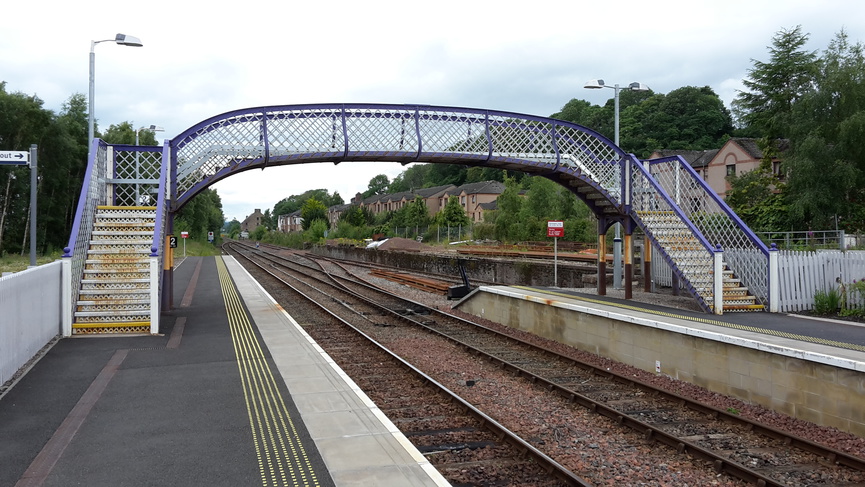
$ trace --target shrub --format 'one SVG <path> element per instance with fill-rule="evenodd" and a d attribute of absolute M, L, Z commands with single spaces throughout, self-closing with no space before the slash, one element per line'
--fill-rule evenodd
<path fill-rule="evenodd" d="M 829 315 L 837 313 L 841 303 L 840 294 L 836 289 L 831 289 L 829 292 L 817 291 L 814 297 L 814 313 L 820 315 Z"/>

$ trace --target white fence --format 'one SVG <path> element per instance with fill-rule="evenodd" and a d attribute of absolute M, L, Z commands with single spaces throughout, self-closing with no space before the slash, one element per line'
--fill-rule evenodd
<path fill-rule="evenodd" d="M 815 294 L 819 291 L 827 292 L 833 289 L 839 290 L 842 283 L 846 292 L 846 304 L 848 308 L 859 309 L 865 308 L 865 300 L 855 292 L 850 284 L 865 279 L 865 251 L 818 250 L 814 251 L 795 251 L 784 250 L 778 251 L 779 283 L 779 312 L 795 312 L 813 309 Z M 672 287 L 672 271 L 664 260 L 656 257 L 652 262 L 652 278 L 656 286 Z"/>
<path fill-rule="evenodd" d="M 61 331 L 62 264 L 59 260 L 52 263 L 40 266 L 0 278 L 0 384 L 5 383 Z"/>
<path fill-rule="evenodd" d="M 862 308 L 865 304 L 857 293 L 851 289 L 850 283 L 865 279 L 865 251 L 854 251 L 819 250 L 815 251 L 779 251 L 780 294 L 780 311 L 785 312 L 809 310 L 813 308 L 815 294 L 819 291 L 827 292 L 833 289 L 839 289 L 842 283 L 846 289 L 847 306 L 853 308 Z"/>

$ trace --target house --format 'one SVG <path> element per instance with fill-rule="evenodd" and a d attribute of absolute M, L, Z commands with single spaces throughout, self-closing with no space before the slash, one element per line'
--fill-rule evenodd
<path fill-rule="evenodd" d="M 727 180 L 728 176 L 742 174 L 758 168 L 763 161 L 764 155 L 758 144 L 756 139 L 746 138 L 732 138 L 725 143 L 707 166 L 705 180 L 718 195 L 724 198 L 731 187 Z M 775 175 L 781 176 L 781 159 L 776 157 L 772 161 L 772 170 Z M 784 152 L 788 147 L 788 141 L 782 139 L 779 144 L 779 151 Z"/>
<path fill-rule="evenodd" d="M 747 138 L 730 138 L 720 149 L 700 151 L 672 150 L 657 150 L 650 157 L 651 159 L 676 155 L 683 157 L 695 170 L 718 196 L 723 199 L 731 188 L 730 184 L 727 178 L 731 175 L 740 175 L 758 168 L 763 161 L 763 152 L 757 143 L 757 139 Z M 781 169 L 781 159 L 776 157 L 772 161 L 772 170 L 775 175 L 782 176 Z M 784 152 L 788 146 L 788 141 L 782 139 L 779 144 L 779 151 Z"/>
<path fill-rule="evenodd" d="M 706 178 L 706 169 L 710 162 L 719 151 L 718 149 L 706 150 L 668 150 L 658 150 L 652 153 L 649 159 L 663 158 L 677 155 L 682 157 L 705 181 Z"/>
<path fill-rule="evenodd" d="M 297 232 L 303 231 L 302 224 L 303 220 L 300 215 L 302 211 L 298 210 L 289 214 L 279 215 L 278 218 L 278 230 L 284 233 Z"/>
<path fill-rule="evenodd" d="M 333 205 L 327 209 L 327 216 L 330 228 L 336 228 L 343 213 L 346 210 L 352 206 L 349 204 Z"/>
<path fill-rule="evenodd" d="M 245 218 L 241 224 L 241 231 L 251 232 L 255 230 L 258 226 L 262 225 L 264 220 L 264 216 L 259 209 L 255 209 L 253 213 Z"/>
<path fill-rule="evenodd" d="M 485 209 L 483 205 L 495 202 L 499 196 L 503 193 L 506 187 L 504 183 L 496 181 L 483 181 L 485 182 L 471 183 L 463 185 L 448 191 L 440 199 L 440 207 L 444 208 L 450 198 L 454 197 L 458 198 L 461 205 L 469 218 L 473 222 L 482 222 Z"/>

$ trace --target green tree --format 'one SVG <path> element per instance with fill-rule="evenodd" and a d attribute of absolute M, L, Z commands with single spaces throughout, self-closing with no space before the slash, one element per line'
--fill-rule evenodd
<path fill-rule="evenodd" d="M 374 176 L 369 182 L 368 185 L 368 189 L 363 193 L 363 197 L 366 198 L 373 195 L 383 194 L 386 193 L 387 189 L 390 184 L 390 182 L 387 176 L 383 174 Z"/>
<path fill-rule="evenodd" d="M 135 129 L 131 123 L 127 121 L 125 121 L 115 125 L 113 123 L 101 137 L 106 143 L 113 144 L 122 144 L 133 145 L 135 142 Z"/>
<path fill-rule="evenodd" d="M 727 178 L 731 187 L 726 196 L 726 202 L 751 229 L 761 232 L 785 231 L 790 228 L 789 211 L 785 193 L 785 185 L 772 171 L 771 163 L 776 154 L 773 143 L 766 139 L 760 139 L 759 143 L 764 155 L 762 163 L 758 168 L 739 175 L 732 175 Z"/>
<path fill-rule="evenodd" d="M 393 217 L 392 223 L 394 227 L 426 227 L 431 221 L 428 208 L 423 198 L 417 195 L 414 200 L 408 203 L 402 208 L 396 211 Z"/>
<path fill-rule="evenodd" d="M 222 208 L 221 200 L 215 189 L 208 188 L 202 191 L 192 198 L 175 216 L 175 232 L 188 231 L 192 239 L 199 241 L 206 241 L 208 232 L 218 233 L 223 226 L 225 220 Z"/>
<path fill-rule="evenodd" d="M 357 205 L 351 205 L 344 211 L 342 213 L 340 217 L 340 222 L 345 222 L 356 227 L 360 227 L 372 224 L 374 220 L 374 216 L 368 208 Z"/>
<path fill-rule="evenodd" d="M 732 117 L 717 94 L 709 86 L 699 87 L 686 86 L 672 91 L 665 95 L 657 94 L 623 110 L 621 118 L 621 147 L 642 157 L 648 157 L 655 149 L 680 149 L 699 150 L 717 148 L 729 137 L 733 130 Z"/>
<path fill-rule="evenodd" d="M 241 224 L 236 218 L 229 222 L 226 229 L 226 233 L 232 238 L 237 238 L 241 232 Z"/>
<path fill-rule="evenodd" d="M 329 224 L 327 216 L 327 207 L 320 201 L 314 198 L 308 198 L 303 204 L 301 209 L 302 227 L 305 230 L 309 230 L 315 221 L 320 220 L 324 222 L 326 228 L 329 228 Z"/>
<path fill-rule="evenodd" d="M 326 208 L 335 205 L 340 205 L 344 203 L 342 197 L 335 191 L 332 196 L 327 189 L 316 189 L 309 190 L 299 195 L 293 195 L 278 202 L 271 213 L 271 228 L 278 228 L 278 216 L 290 214 L 301 209 L 306 201 L 310 199 L 315 199 L 323 204 Z"/>
<path fill-rule="evenodd" d="M 798 97 L 788 117 L 791 148 L 784 162 L 789 178 L 790 206 L 792 219 L 801 228 L 825 229 L 834 228 L 835 216 L 839 217 L 843 227 L 851 232 L 865 230 L 865 222 L 858 215 L 865 214 L 865 149 L 861 143 L 865 138 L 865 59 L 861 43 L 850 44 L 846 32 L 840 31 L 818 61 L 819 70 L 810 89 Z"/>
<path fill-rule="evenodd" d="M 424 188 L 427 180 L 427 176 L 433 164 L 412 164 L 405 170 L 392 180 L 386 192 L 391 194 Z"/>
<path fill-rule="evenodd" d="M 753 67 L 748 72 L 748 78 L 742 81 L 747 90 L 739 93 L 733 102 L 733 110 L 740 124 L 752 129 L 756 135 L 772 139 L 789 137 L 788 131 L 794 104 L 811 88 L 818 70 L 818 60 L 815 52 L 803 49 L 810 36 L 801 30 L 801 25 L 791 29 L 783 29 L 775 34 L 769 47 L 769 62 L 753 60 Z"/>
<path fill-rule="evenodd" d="M 449 198 L 443 210 L 438 213 L 435 218 L 435 221 L 438 225 L 446 227 L 456 227 L 469 225 L 471 222 L 459 201 L 459 197 L 455 196 Z"/>
<path fill-rule="evenodd" d="M 519 216 L 522 205 L 522 201 L 519 184 L 514 178 L 506 177 L 505 182 L 506 187 L 502 194 L 498 196 L 496 214 L 494 218 L 495 222 L 495 233 L 496 239 L 503 241 L 512 241 L 519 238 Z"/>

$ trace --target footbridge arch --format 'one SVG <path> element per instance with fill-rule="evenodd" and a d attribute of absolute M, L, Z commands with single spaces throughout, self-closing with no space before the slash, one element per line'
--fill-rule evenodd
<path fill-rule="evenodd" d="M 203 189 L 238 172 L 274 166 L 327 162 L 337 164 L 353 161 L 389 161 L 405 164 L 416 162 L 485 166 L 544 176 L 563 184 L 585 201 L 598 216 L 623 214 L 623 160 L 630 157 L 607 139 L 593 130 L 566 121 L 514 113 L 480 109 L 415 105 L 349 104 L 316 104 L 257 107 L 228 112 L 203 121 L 183 132 L 168 143 L 170 149 L 172 210 L 176 211 Z"/>
<path fill-rule="evenodd" d="M 692 294 L 705 311 L 721 314 L 725 310 L 777 309 L 777 270 L 772 270 L 770 251 L 680 156 L 642 162 L 593 130 L 567 121 L 502 111 L 422 105 L 347 104 L 312 104 L 256 107 L 227 112 L 202 121 L 158 147 L 111 145 L 94 138 L 72 234 L 64 253 L 69 271 L 69 313 L 63 329 L 83 332 L 158 330 L 159 309 L 171 309 L 171 266 L 169 238 L 173 231 L 173 214 L 205 188 L 238 172 L 265 167 L 310 163 L 347 163 L 358 161 L 443 163 L 490 167 L 546 177 L 567 188 L 587 204 L 598 218 L 598 249 L 606 249 L 604 236 L 609 225 L 619 221 L 625 225 L 624 279 L 626 299 L 631 297 L 633 251 L 632 234 L 638 227 L 652 244 L 644 246 L 643 267 L 655 251 L 670 266 L 676 290 L 680 286 Z M 598 252 L 598 294 L 605 294 L 606 253 Z M 110 282 L 122 274 L 141 286 L 136 303 L 130 304 L 128 282 Z M 116 302 L 122 314 L 106 311 L 107 302 Z M 142 253 L 143 262 L 128 258 L 130 253 Z M 114 254 L 122 254 L 122 262 L 111 261 Z M 131 224 L 141 225 L 140 230 L 128 231 Z M 134 213 L 140 210 L 153 214 L 146 217 Z M 92 255 L 109 256 L 96 262 Z M 100 299 L 79 299 L 86 294 Z"/>

